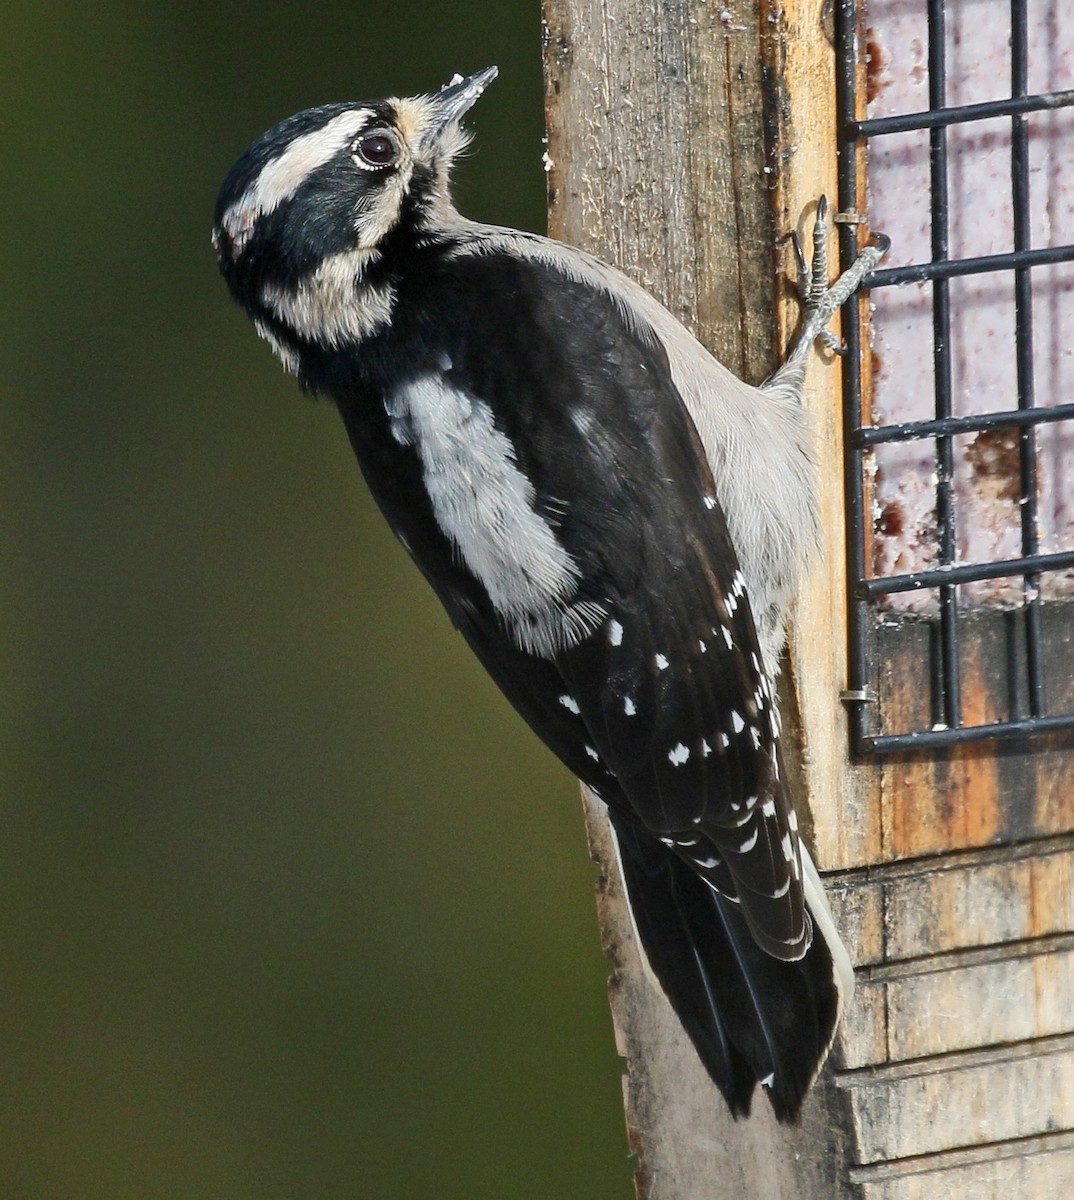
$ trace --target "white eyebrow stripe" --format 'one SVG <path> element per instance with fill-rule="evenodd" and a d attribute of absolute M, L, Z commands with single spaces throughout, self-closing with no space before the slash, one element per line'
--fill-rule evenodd
<path fill-rule="evenodd" d="M 333 118 L 320 128 L 295 138 L 280 155 L 269 162 L 243 194 L 224 214 L 220 223 L 240 249 L 243 238 L 258 217 L 269 213 L 295 193 L 312 172 L 335 156 L 373 116 L 373 109 L 361 108 L 346 111 Z"/>

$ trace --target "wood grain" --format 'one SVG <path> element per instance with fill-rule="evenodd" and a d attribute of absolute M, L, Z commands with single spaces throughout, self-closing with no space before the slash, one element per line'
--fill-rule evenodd
<path fill-rule="evenodd" d="M 777 344 L 790 327 L 776 322 L 776 264 L 786 256 L 785 227 L 777 231 L 773 168 L 766 153 L 766 104 L 774 74 L 761 49 L 783 46 L 778 16 L 751 3 L 593 3 L 586 0 L 545 0 L 549 156 L 549 222 L 552 235 L 590 250 L 624 270 L 653 292 L 730 367 L 756 383 L 777 365 Z M 829 1200 L 854 1195 L 842 1169 L 850 1154 L 842 1139 L 851 1126 L 849 1099 L 826 1079 L 808 1099 L 801 1127 L 778 1128 L 761 1095 L 749 1122 L 733 1122 L 668 1006 L 641 966 L 623 899 L 613 850 L 599 804 L 586 802 L 592 851 L 602 870 L 599 904 L 606 948 L 615 966 L 610 992 L 620 1047 L 627 1060 L 626 1103 L 630 1145 L 637 1157 L 637 1194 L 647 1200 L 692 1200 L 717 1195 L 822 1196 Z M 831 114 L 831 49 L 814 21 L 810 44 L 824 44 L 826 113 Z M 825 151 L 830 176 L 834 153 L 830 132 Z M 835 406 L 827 393 L 828 423 Z"/>

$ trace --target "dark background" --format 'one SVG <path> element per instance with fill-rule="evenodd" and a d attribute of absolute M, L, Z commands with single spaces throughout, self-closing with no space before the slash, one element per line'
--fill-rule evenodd
<path fill-rule="evenodd" d="M 210 215 L 218 184 L 246 143 L 281 117 L 314 103 L 434 90 L 451 76 L 497 62 L 502 75 L 472 114 L 478 145 L 459 175 L 462 208 L 475 217 L 542 230 L 540 27 L 536 0 L 459 4 L 23 3 L 0 15 L 3 401 L 0 420 L 2 829 L 0 833 L 0 1200 L 333 1200 L 337 1198 L 626 1197 L 630 1190 L 619 1081 L 576 788 L 485 679 L 373 509 L 332 406 L 304 399 L 226 295 L 209 246 Z"/>

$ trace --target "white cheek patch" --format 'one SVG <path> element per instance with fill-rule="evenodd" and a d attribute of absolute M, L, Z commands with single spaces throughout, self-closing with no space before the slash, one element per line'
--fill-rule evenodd
<path fill-rule="evenodd" d="M 391 175 L 385 176 L 379 186 L 371 193 L 368 201 L 355 209 L 354 227 L 359 248 L 369 251 L 375 249 L 386 235 L 398 221 L 413 170 L 413 163 L 402 163 Z"/>
<path fill-rule="evenodd" d="M 517 466 L 513 446 L 504 433 L 496 428 L 489 406 L 446 384 L 438 375 L 409 384 L 389 400 L 388 411 L 394 422 L 404 421 L 408 438 L 418 451 L 435 518 L 510 629 L 519 646 L 531 653 L 548 657 L 592 632 L 606 615 L 599 605 L 586 601 L 570 603 L 581 572 L 542 515 L 534 509 L 535 488 Z"/>
<path fill-rule="evenodd" d="M 311 173 L 335 156 L 373 117 L 371 109 L 353 109 L 340 114 L 318 129 L 295 138 L 280 155 L 268 163 L 240 198 L 223 215 L 220 224 L 232 240 L 232 252 L 237 257 L 242 251 L 253 227 L 259 217 L 269 213 L 296 193 Z"/>
<path fill-rule="evenodd" d="M 372 285 L 363 281 L 363 274 L 370 261 L 370 252 L 356 249 L 329 256 L 313 271 L 293 287 L 286 288 L 272 284 L 266 285 L 261 294 L 262 303 L 280 320 L 302 338 L 335 348 L 347 342 L 362 340 L 389 322 L 395 297 L 390 285 Z"/>

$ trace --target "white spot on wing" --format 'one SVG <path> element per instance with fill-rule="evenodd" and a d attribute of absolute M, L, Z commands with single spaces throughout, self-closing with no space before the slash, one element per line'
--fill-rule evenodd
<path fill-rule="evenodd" d="M 636 714 L 636 706 L 634 700 L 629 696 L 624 696 L 624 713 L 628 716 L 632 716 Z"/>
<path fill-rule="evenodd" d="M 755 827 L 751 836 L 737 848 L 737 853 L 746 853 L 753 849 L 757 842 L 758 838 L 759 828 Z"/>
<path fill-rule="evenodd" d="M 658 670 L 663 670 L 667 668 L 669 664 L 668 659 L 662 654 L 657 653 L 655 656 L 654 662 Z"/>
<path fill-rule="evenodd" d="M 701 745 L 703 758 L 709 756 L 712 752 L 711 748 L 707 741 L 703 739 Z"/>
<path fill-rule="evenodd" d="M 576 715 L 580 714 L 580 709 L 576 700 L 571 695 L 561 695 L 558 702 Z"/>
<path fill-rule="evenodd" d="M 599 762 L 599 753 L 592 747 L 586 744 L 585 749 L 586 754 L 594 760 Z"/>
<path fill-rule="evenodd" d="M 731 710 L 731 718 L 733 729 L 736 734 L 742 732 L 745 726 L 745 723 L 742 717 L 737 710 Z"/>
<path fill-rule="evenodd" d="M 771 818 L 775 816 L 775 805 L 773 799 L 768 799 L 762 806 L 762 815 L 766 818 Z"/>
<path fill-rule="evenodd" d="M 613 619 L 608 624 L 609 641 L 611 645 L 618 646 L 622 644 L 624 630 L 622 624 L 618 621 Z"/>
<path fill-rule="evenodd" d="M 690 749 L 681 743 L 678 743 L 668 754 L 668 758 L 672 764 L 678 766 L 683 764 L 690 758 Z"/>
<path fill-rule="evenodd" d="M 792 860 L 793 856 L 793 849 L 790 836 L 785 834 L 781 840 L 781 847 L 785 858 L 788 862 Z"/>

